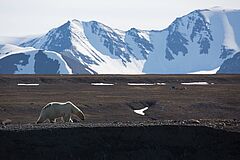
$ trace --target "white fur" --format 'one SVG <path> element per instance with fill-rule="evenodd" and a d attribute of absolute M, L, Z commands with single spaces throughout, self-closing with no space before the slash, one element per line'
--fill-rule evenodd
<path fill-rule="evenodd" d="M 47 120 L 49 120 L 51 123 L 56 122 L 56 118 L 62 118 L 64 122 L 73 122 L 71 118 L 72 114 L 76 115 L 77 116 L 81 119 L 84 120 L 85 117 L 82 111 L 76 106 L 71 102 L 69 101 L 67 102 L 62 103 L 60 102 L 53 102 L 49 103 L 45 106 L 42 109 L 39 117 L 36 123 L 41 123 Z"/>

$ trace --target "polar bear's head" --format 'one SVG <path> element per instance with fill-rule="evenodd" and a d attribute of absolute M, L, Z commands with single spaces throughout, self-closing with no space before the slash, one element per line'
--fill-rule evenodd
<path fill-rule="evenodd" d="M 81 110 L 71 102 L 70 101 L 66 102 L 66 103 L 71 106 L 71 110 L 73 114 L 74 114 L 82 120 L 86 119 L 85 118 L 85 116 Z"/>

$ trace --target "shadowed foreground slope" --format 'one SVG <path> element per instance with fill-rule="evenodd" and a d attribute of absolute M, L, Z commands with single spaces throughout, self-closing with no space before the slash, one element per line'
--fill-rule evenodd
<path fill-rule="evenodd" d="M 145 126 L 141 125 L 119 126 L 115 125 L 102 127 L 98 126 L 91 127 L 87 126 L 84 127 L 78 124 L 76 124 L 66 128 L 62 127 L 48 127 L 44 129 L 44 125 L 36 126 L 33 128 L 26 128 L 18 130 L 4 129 L 0 130 L 0 135 L 1 139 L 0 144 L 0 159 L 46 159 L 78 159 L 85 160 L 89 159 L 96 160 L 105 159 L 110 160 L 114 159 L 125 160 L 135 159 L 142 160 L 160 160 L 158 159 L 165 160 L 181 159 L 188 160 L 192 159 L 199 160 L 205 159 L 206 160 L 230 160 L 239 159 L 240 155 L 240 136 L 239 132 L 233 132 L 200 126 L 194 126 L 160 125 L 153 125 Z"/>

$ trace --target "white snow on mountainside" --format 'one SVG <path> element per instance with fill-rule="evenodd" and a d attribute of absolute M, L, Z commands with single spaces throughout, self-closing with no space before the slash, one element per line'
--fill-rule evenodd
<path fill-rule="evenodd" d="M 139 36 L 134 29 L 134 35 L 127 35 L 123 32 L 118 30 L 114 30 L 100 23 L 94 21 L 90 22 L 81 22 L 76 20 L 72 20 L 59 27 L 54 29 L 49 32 L 44 36 L 22 44 L 21 46 L 31 46 L 35 48 L 55 51 L 61 53 L 66 61 L 73 70 L 74 73 L 101 73 L 112 74 L 116 73 L 123 74 L 138 74 L 142 73 L 144 63 L 146 60 L 145 53 L 138 52 L 140 49 L 136 47 L 136 51 L 128 46 L 128 45 L 123 38 L 127 37 L 130 44 L 134 36 Z M 80 66 L 75 66 L 76 62 L 80 64 Z M 132 53 L 140 53 L 140 55 L 135 55 Z M 75 61 L 74 65 L 73 66 L 72 61 Z M 130 31 L 127 33 L 132 34 Z M 143 38 L 142 34 L 140 38 Z"/>
<path fill-rule="evenodd" d="M 50 51 L 45 51 L 32 48 L 23 48 L 12 45 L 6 45 L 1 47 L 0 48 L 0 52 L 6 51 L 9 50 L 4 55 L 0 55 L 0 74 L 72 74 L 72 71 L 63 59 L 60 54 Z"/>
<path fill-rule="evenodd" d="M 11 46 L 8 52 L 5 45 L 0 45 L 0 61 L 7 52 L 12 53 L 24 52 L 29 55 L 33 55 L 28 52 L 41 51 L 48 56 L 52 54 L 57 55 L 59 63 L 66 64 L 61 66 L 65 66 L 66 71 L 60 71 L 65 73 L 82 74 L 185 74 L 190 73 L 203 74 L 201 73 L 215 74 L 218 70 L 225 60 L 232 58 L 239 50 L 240 42 L 240 10 L 226 10 L 219 8 L 214 8 L 207 10 L 197 10 L 192 12 L 185 16 L 178 18 L 165 30 L 153 31 L 148 31 L 132 28 L 127 31 L 123 31 L 112 28 L 96 21 L 84 22 L 76 20 L 72 20 L 58 27 L 51 30 L 44 35 L 29 39 L 19 40 L 16 47 Z M 6 63 L 0 62 L 1 67 L 0 70 L 6 70 Z M 36 73 L 32 70 L 28 69 L 29 73 Z M 29 64 L 34 63 L 30 57 Z"/>
<path fill-rule="evenodd" d="M 15 45 L 9 44 L 3 44 L 1 45 L 0 43 L 0 58 L 5 55 L 10 54 L 8 53 L 13 53 L 18 52 L 16 53 L 21 52 L 25 52 L 34 50 L 37 50 L 32 47 L 20 47 Z"/>
<path fill-rule="evenodd" d="M 206 71 L 201 71 L 189 73 L 190 74 L 216 74 L 217 72 L 220 68 L 220 67 L 217 68 L 212 70 Z"/>
<path fill-rule="evenodd" d="M 240 43 L 235 39 L 239 39 L 240 37 L 233 38 L 235 34 L 239 32 L 237 25 L 229 25 L 233 23 L 226 23 L 226 16 L 228 21 L 235 20 L 235 23 L 239 24 L 240 18 L 240 13 L 239 11 L 234 14 L 229 14 L 229 12 L 232 13 L 232 11 L 225 11 L 197 10 L 183 17 L 176 19 L 166 30 L 158 32 L 152 32 L 152 39 L 154 46 L 160 46 L 158 47 L 154 47 L 155 51 L 150 56 L 144 67 L 144 72 L 149 73 L 169 73 L 173 74 L 180 73 L 190 73 L 194 72 L 203 71 L 213 70 L 221 66 L 222 63 L 227 59 L 231 57 L 239 50 L 238 46 Z"/>

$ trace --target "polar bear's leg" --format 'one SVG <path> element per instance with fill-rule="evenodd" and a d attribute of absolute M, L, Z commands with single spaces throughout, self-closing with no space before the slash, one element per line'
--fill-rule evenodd
<path fill-rule="evenodd" d="M 64 122 L 69 122 L 70 120 L 70 115 L 65 115 L 63 118 Z"/>
<path fill-rule="evenodd" d="M 49 119 L 50 121 L 50 123 L 55 123 L 56 121 L 56 119 Z"/>
<path fill-rule="evenodd" d="M 69 122 L 73 123 L 73 121 L 70 116 Z"/>

